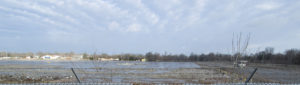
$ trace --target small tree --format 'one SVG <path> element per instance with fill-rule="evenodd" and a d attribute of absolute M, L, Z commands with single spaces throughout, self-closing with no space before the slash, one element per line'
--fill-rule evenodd
<path fill-rule="evenodd" d="M 238 59 L 246 54 L 250 39 L 250 35 L 251 37 L 250 33 L 248 34 L 244 40 L 243 42 L 242 36 L 243 38 L 242 33 L 238 33 L 240 34 L 235 36 L 233 32 L 232 45 L 232 56 L 233 54 L 232 58 L 235 58 L 234 64 L 236 64 L 233 66 L 236 66 L 238 61 L 240 60 Z M 236 42 L 235 40 L 236 38 Z"/>

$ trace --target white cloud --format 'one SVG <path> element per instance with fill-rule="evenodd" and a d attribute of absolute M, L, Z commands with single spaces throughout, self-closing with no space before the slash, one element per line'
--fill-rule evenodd
<path fill-rule="evenodd" d="M 130 25 L 129 25 L 127 29 L 125 30 L 128 32 L 138 32 L 142 30 L 140 29 L 142 29 L 140 24 L 135 23 Z"/>
<path fill-rule="evenodd" d="M 120 28 L 120 26 L 118 22 L 114 21 L 112 22 L 108 25 L 108 29 L 111 30 L 116 30 Z"/>
<path fill-rule="evenodd" d="M 157 4 L 158 8 L 162 8 L 160 9 L 167 11 L 165 10 L 170 10 L 176 6 L 180 4 L 181 4 L 181 0 L 153 0 L 153 1 L 155 4 L 156 6 Z"/>
<path fill-rule="evenodd" d="M 253 48 L 259 47 L 270 44 L 270 42 L 285 40 L 285 38 L 278 37 L 278 34 L 289 34 L 290 31 L 283 32 L 284 29 L 292 30 L 297 29 L 299 21 L 299 13 L 297 10 L 300 8 L 299 1 L 284 1 L 280 2 L 270 1 L 269 2 L 248 0 L 238 1 L 225 1 L 203 0 L 130 0 L 122 1 L 124 0 L 32 0 L 28 1 L 18 0 L 3 0 L 0 4 L 0 19 L 1 32 L 5 32 L 6 34 L 31 33 L 27 37 L 37 35 L 41 37 L 40 41 L 45 39 L 42 38 L 49 38 L 53 41 L 63 41 L 65 42 L 72 41 L 76 42 L 83 39 L 92 41 L 90 36 L 106 36 L 100 39 L 107 38 L 111 38 L 104 42 L 107 43 L 113 42 L 112 40 L 124 39 L 129 41 L 146 37 L 161 36 L 166 39 L 160 39 L 165 42 L 169 41 L 174 43 L 167 47 L 174 47 L 174 49 L 180 49 L 179 44 L 189 40 L 191 42 L 190 46 L 186 46 L 188 51 L 191 47 L 210 47 L 202 43 L 220 42 L 224 42 L 232 32 L 238 32 L 242 31 L 255 33 L 255 35 L 264 37 L 254 38 L 254 43 Z M 123 36 L 135 32 L 138 36 L 123 37 Z M 299 33 L 294 33 L 294 36 L 300 37 Z M 104 41 L 95 39 L 95 42 L 99 42 Z M 155 41 L 157 38 L 151 38 L 153 39 L 148 41 Z M 147 45 L 141 45 L 138 47 L 147 47 Z M 274 35 L 277 39 L 271 39 Z M 210 46 L 213 47 L 221 47 L 220 46 Z M 255 40 L 258 39 L 258 44 Z M 200 50 L 197 48 L 193 49 L 196 50 Z M 264 11 L 266 10 L 273 10 L 271 11 Z M 31 31 L 38 31 L 34 33 Z M 282 43 L 290 42 L 289 41 L 283 42 Z M 176 32 L 180 33 L 179 36 Z M 28 28 L 28 30 L 23 29 Z"/>
<path fill-rule="evenodd" d="M 66 41 L 66 39 L 70 39 L 67 37 L 71 34 L 69 33 L 64 31 L 58 30 L 49 30 L 48 33 L 49 37 L 47 38 L 54 42 L 59 42 Z"/>
<path fill-rule="evenodd" d="M 60 0 L 48 0 L 46 1 L 54 4 L 58 6 L 64 5 L 64 1 Z"/>
<path fill-rule="evenodd" d="M 43 6 L 35 2 L 31 2 L 16 0 L 10 0 L 9 2 L 14 4 L 22 6 L 23 9 L 29 9 L 33 11 L 39 12 L 40 13 L 49 15 L 54 16 L 59 16 L 60 14 L 56 12 L 49 7 Z"/>
<path fill-rule="evenodd" d="M 28 12 L 29 11 L 16 9 L 11 8 L 3 7 L 0 6 L 0 10 L 10 11 L 11 12 L 22 15 L 31 16 L 26 18 L 29 18 L 27 19 L 32 18 L 30 19 L 35 18 L 40 18 L 41 16 L 37 14 Z"/>
<path fill-rule="evenodd" d="M 256 8 L 258 8 L 264 10 L 272 10 L 280 7 L 281 5 L 277 3 L 273 2 L 267 2 L 269 3 L 265 3 L 257 5 Z"/>
<path fill-rule="evenodd" d="M 47 41 L 52 41 L 50 42 L 58 44 L 62 43 L 66 43 L 71 44 L 81 42 L 80 40 L 84 39 L 81 37 L 84 35 L 78 35 L 80 34 L 72 33 L 75 31 L 69 32 L 70 31 L 58 30 L 54 29 L 52 30 L 48 30 L 47 33 L 47 37 L 44 39 Z"/>
<path fill-rule="evenodd" d="M 8 29 L 0 29 L 0 32 L 3 33 L 22 33 L 24 32 L 14 30 Z"/>
<path fill-rule="evenodd" d="M 142 18 L 143 16 L 145 20 L 152 25 L 154 25 L 158 23 L 160 19 L 158 15 L 150 9 L 143 3 L 142 2 L 141 0 L 127 0 L 125 1 L 131 5 L 135 6 L 138 10 L 139 9 L 138 15 L 139 14 Z"/>

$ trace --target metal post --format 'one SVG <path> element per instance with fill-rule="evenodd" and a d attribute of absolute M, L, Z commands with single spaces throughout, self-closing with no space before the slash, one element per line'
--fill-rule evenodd
<path fill-rule="evenodd" d="M 71 68 L 72 71 L 76 78 L 79 84 L 80 82 L 81 84 L 80 80 L 76 74 L 73 68 Z"/>
<path fill-rule="evenodd" d="M 254 69 L 254 70 L 245 82 L 246 85 L 248 84 L 246 83 L 250 83 L 249 82 L 252 78 L 257 70 L 257 68 Z"/>

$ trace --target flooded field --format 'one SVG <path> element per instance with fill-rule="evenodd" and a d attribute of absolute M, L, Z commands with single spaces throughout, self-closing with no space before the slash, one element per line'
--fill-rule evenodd
<path fill-rule="evenodd" d="M 200 66 L 191 62 L 148 62 L 130 61 L 103 61 L 105 62 L 97 61 L 47 61 L 49 60 L 41 61 L 43 60 L 37 61 L 22 61 L 8 60 L 2 61 L 4 60 L 0 61 L 0 68 L 6 67 L 17 68 L 19 67 L 15 67 L 15 66 L 22 65 L 20 68 L 32 68 L 36 67 L 43 68 L 81 68 L 200 68 Z M 13 65 L 14 67 L 10 67 Z"/>
<path fill-rule="evenodd" d="M 241 83 L 245 82 L 246 78 L 250 75 L 254 68 L 254 67 L 258 67 L 258 70 L 251 81 L 251 82 L 260 83 L 270 82 L 271 83 L 295 83 L 299 82 L 299 70 L 298 66 L 270 66 L 261 64 L 257 65 L 250 64 L 248 68 L 230 68 L 231 64 L 230 63 L 210 62 L 142 62 L 134 61 L 130 62 L 122 61 L 102 62 L 98 61 L 33 61 L 22 61 L 8 60 L 6 61 L 0 61 L 0 83 L 75 83 L 79 82 L 86 83 L 191 83 L 204 84 L 227 83 Z M 73 68 L 75 73 L 72 72 L 71 68 Z M 74 76 L 77 75 L 78 79 Z"/>
<path fill-rule="evenodd" d="M 101 83 L 113 82 L 130 83 L 214 83 L 221 79 L 230 81 L 229 80 L 231 77 L 214 69 L 202 68 L 198 65 L 192 62 L 140 62 L 134 61 L 132 62 L 120 61 L 105 62 L 95 61 L 60 61 L 0 61 L 0 82 L 3 83 L 47 83 L 51 82 L 56 83 L 70 83 L 74 82 Z M 74 74 L 71 70 L 73 67 L 77 76 L 78 74 L 79 81 L 75 78 Z"/>
<path fill-rule="evenodd" d="M 219 68 L 228 75 L 235 76 L 239 76 L 235 78 L 239 78 L 243 80 L 241 81 L 245 81 L 253 71 L 254 69 L 255 68 L 259 68 L 258 69 L 252 79 L 251 82 L 258 83 L 274 83 L 287 84 L 291 84 L 300 83 L 300 67 L 299 65 L 295 65 L 277 64 L 272 64 L 254 63 L 248 63 L 246 68 L 230 68 L 232 67 L 232 63 L 228 62 L 198 62 L 196 63 L 202 66 L 202 68 L 206 68 L 209 67 L 209 68 L 213 67 L 215 68 Z"/>

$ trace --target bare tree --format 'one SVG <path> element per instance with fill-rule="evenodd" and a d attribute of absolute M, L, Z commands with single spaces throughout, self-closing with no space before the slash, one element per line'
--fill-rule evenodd
<path fill-rule="evenodd" d="M 249 46 L 250 38 L 251 34 L 250 33 L 246 35 L 246 39 L 245 37 L 244 42 L 241 41 L 243 41 L 243 37 L 241 31 L 240 33 L 236 35 L 233 33 L 232 44 L 232 51 L 233 55 L 232 53 L 232 58 L 235 58 L 234 65 L 235 66 L 236 66 L 238 62 L 240 57 L 244 56 L 247 52 L 248 44 Z M 236 41 L 235 39 L 236 37 Z"/>

